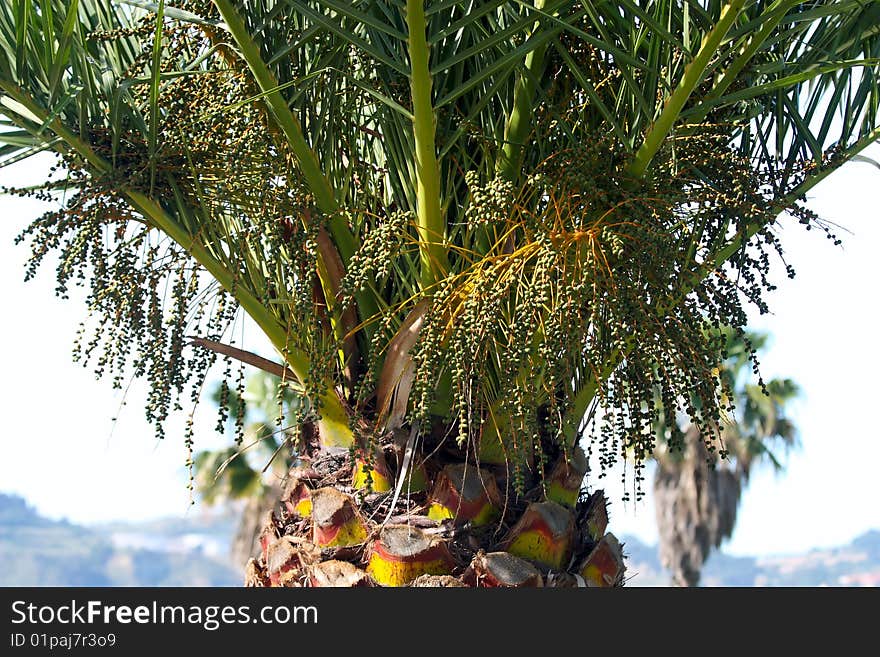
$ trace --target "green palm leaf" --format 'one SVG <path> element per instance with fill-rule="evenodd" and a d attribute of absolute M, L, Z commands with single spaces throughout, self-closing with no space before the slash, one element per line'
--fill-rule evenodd
<path fill-rule="evenodd" d="M 410 420 L 457 430 L 462 443 L 479 442 L 491 417 L 504 417 L 503 441 L 527 464 L 550 432 L 570 448 L 592 404 L 616 409 L 619 420 L 604 431 L 642 449 L 653 386 L 660 378 L 669 404 L 685 390 L 700 390 L 702 407 L 688 409 L 708 423 L 720 405 L 710 378 L 719 347 L 695 328 L 700 316 L 740 325 L 745 319 L 739 295 L 760 302 L 766 271 L 751 250 L 773 251 L 776 216 L 786 210 L 821 227 L 800 200 L 815 184 L 878 139 L 880 4 L 862 2 L 603 0 L 423 2 L 412 0 L 238 0 L 104 3 L 96 0 L 16 2 L 0 5 L 0 165 L 51 149 L 62 155 L 77 194 L 67 207 L 83 221 L 46 219 L 30 232 L 38 246 L 66 248 L 62 278 L 104 254 L 120 283 L 100 267 L 91 305 L 124 337 L 129 330 L 157 353 L 133 360 L 154 381 L 158 399 L 184 390 L 182 326 L 197 327 L 218 342 L 236 321 L 224 304 L 242 308 L 264 331 L 316 406 L 328 442 L 355 444 L 353 426 L 376 421 L 375 384 L 390 344 L 398 344 L 414 306 L 433 300 L 411 356 L 418 363 L 409 400 Z M 175 322 L 162 315 L 158 282 L 168 283 Z M 123 285 L 152 292 L 131 302 L 118 291 Z M 108 360 L 123 362 L 127 347 L 109 347 Z"/>

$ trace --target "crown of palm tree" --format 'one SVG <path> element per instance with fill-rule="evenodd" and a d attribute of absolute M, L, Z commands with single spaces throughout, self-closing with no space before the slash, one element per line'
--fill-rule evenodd
<path fill-rule="evenodd" d="M 715 424 L 723 406 L 714 369 L 724 345 L 703 330 L 704 322 L 744 325 L 743 298 L 763 307 L 776 218 L 785 209 L 806 225 L 824 227 L 800 202 L 814 185 L 877 139 L 880 4 L 860 1 L 569 1 L 276 0 L 114 4 L 92 0 L 13 0 L 0 6 L 0 156 L 4 165 L 45 150 L 60 153 L 66 176 L 30 191 L 55 198 L 63 191 L 64 207 L 37 220 L 22 235 L 33 243 L 35 267 L 47 252 L 60 249 L 59 292 L 86 278 L 94 323 L 80 342 L 82 357 L 94 357 L 99 372 L 130 365 L 153 384 L 147 414 L 160 425 L 189 383 L 196 397 L 213 360 L 239 358 L 282 373 L 310 400 L 298 419 L 317 421 L 322 443 L 349 446 L 357 435 L 412 425 L 448 428 L 490 460 L 493 449 L 524 463 L 550 439 L 571 448 L 591 403 L 607 408 L 598 437 L 610 458 L 628 448 L 649 455 L 658 385 L 665 406 L 685 409 L 701 427 Z M 279 351 L 284 366 L 262 363 L 227 342 L 239 308 L 249 315 Z M 186 350 L 191 334 L 207 349 Z"/>

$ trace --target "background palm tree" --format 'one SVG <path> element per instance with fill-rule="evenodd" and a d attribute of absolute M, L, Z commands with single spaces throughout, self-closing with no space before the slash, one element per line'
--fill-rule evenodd
<path fill-rule="evenodd" d="M 746 301 L 764 306 L 769 258 L 782 250 L 773 227 L 783 211 L 837 239 L 801 202 L 811 187 L 878 138 L 879 3 L 716 0 L 585 2 L 566 0 L 459 2 L 408 0 L 182 0 L 176 3 L 14 0 L 0 5 L 0 105 L 4 164 L 48 149 L 60 153 L 63 175 L 24 192 L 61 200 L 59 209 L 36 220 L 22 235 L 34 251 L 30 274 L 47 252 L 59 249 L 58 292 L 81 282 L 89 287 L 89 313 L 76 352 L 121 387 L 126 366 L 152 384 L 146 410 L 161 436 L 168 413 L 196 403 L 213 363 L 232 378 L 234 360 L 272 372 L 306 401 L 281 422 L 292 430 L 287 444 L 302 465 L 288 475 L 283 506 L 263 534 L 263 554 L 249 566 L 249 583 L 341 585 L 464 582 L 478 585 L 617 584 L 624 574 L 618 543 L 606 530 L 604 497 L 581 490 L 589 452 L 598 452 L 602 470 L 621 455 L 635 453 L 638 472 L 653 452 L 658 406 L 685 411 L 712 451 L 725 399 L 716 369 L 725 345 L 702 329 L 706 322 L 743 327 Z M 277 351 L 273 362 L 234 345 L 243 312 L 259 327 Z"/>
<path fill-rule="evenodd" d="M 218 384 L 211 395 L 221 410 L 221 417 L 217 429 L 236 436 L 235 444 L 225 448 L 199 451 L 194 458 L 194 470 L 195 484 L 202 500 L 208 504 L 225 504 L 238 508 L 239 520 L 230 548 L 230 555 L 234 564 L 243 564 L 260 553 L 259 538 L 268 514 L 273 510 L 281 495 L 284 479 L 294 462 L 285 444 L 291 438 L 289 429 L 278 427 L 275 421 L 279 415 L 288 415 L 300 402 L 300 398 L 287 388 L 283 399 L 277 399 L 278 379 L 269 373 L 258 371 L 247 378 L 243 394 L 225 388 L 223 383 Z"/>
<path fill-rule="evenodd" d="M 797 385 L 789 379 L 773 379 L 764 385 L 749 383 L 748 376 L 751 372 L 748 355 L 751 348 L 759 350 L 766 344 L 766 335 L 749 334 L 747 342 L 735 335 L 728 337 L 728 357 L 722 367 L 722 375 L 736 399 L 736 415 L 724 424 L 721 434 L 727 456 L 723 460 L 709 453 L 697 428 L 692 425 L 682 431 L 677 425 L 665 427 L 655 455 L 657 463 L 653 485 L 655 510 L 660 541 L 659 545 L 661 564 L 671 572 L 673 584 L 679 586 L 698 586 L 702 568 L 712 551 L 733 534 L 742 493 L 754 462 L 768 461 L 777 469 L 783 467 L 773 451 L 776 445 L 791 446 L 795 439 L 795 427 L 786 416 L 786 405 L 799 394 Z"/>

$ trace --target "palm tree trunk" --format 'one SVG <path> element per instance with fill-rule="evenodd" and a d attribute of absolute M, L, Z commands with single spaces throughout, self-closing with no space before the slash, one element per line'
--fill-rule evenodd
<path fill-rule="evenodd" d="M 740 478 L 723 464 L 709 466 L 709 454 L 697 429 L 691 426 L 685 434 L 685 445 L 681 455 L 668 453 L 657 456 L 658 465 L 654 482 L 654 503 L 660 537 L 660 557 L 662 565 L 670 571 L 673 586 L 694 587 L 699 584 L 702 569 L 712 549 L 718 547 L 723 539 L 730 536 L 734 527 L 741 488 Z"/>
<path fill-rule="evenodd" d="M 244 564 L 251 558 L 260 555 L 260 537 L 267 518 L 280 498 L 281 488 L 277 486 L 272 486 L 263 494 L 249 497 L 241 513 L 232 542 L 230 549 L 230 555 L 234 564 Z"/>
<path fill-rule="evenodd" d="M 528 491 L 515 493 L 504 466 L 474 463 L 474 455 L 440 445 L 433 445 L 434 456 L 417 458 L 428 478 L 428 485 L 417 490 L 403 486 L 396 499 L 394 490 L 377 491 L 363 485 L 362 466 L 350 452 L 323 448 L 305 465 L 292 469 L 279 504 L 262 530 L 261 553 L 248 562 L 246 584 L 281 586 L 441 586 L 499 587 L 563 586 L 600 587 L 623 585 L 624 563 L 621 548 L 613 534 L 606 533 L 607 509 L 602 490 L 589 494 L 579 489 L 586 469 L 583 452 L 575 449 L 567 460 L 561 454 L 543 482 L 536 471 L 531 473 Z M 401 475 L 391 438 L 380 450 L 393 477 Z"/>

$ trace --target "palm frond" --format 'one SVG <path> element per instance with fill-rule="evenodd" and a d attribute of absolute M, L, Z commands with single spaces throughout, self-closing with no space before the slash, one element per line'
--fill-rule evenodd
<path fill-rule="evenodd" d="M 569 448 L 588 409 L 598 401 L 613 409 L 605 432 L 644 452 L 656 382 L 670 408 L 682 403 L 684 389 L 700 391 L 700 405 L 684 409 L 711 425 L 720 405 L 713 379 L 719 346 L 699 328 L 698 317 L 742 325 L 746 301 L 761 305 L 778 215 L 787 210 L 805 223 L 822 225 L 802 204 L 808 190 L 880 136 L 880 4 L 860 1 L 732 0 L 601 0 L 441 0 L 229 0 L 22 2 L 0 5 L 0 166 L 50 149 L 62 154 L 78 196 L 67 207 L 89 219 L 46 218 L 28 233 L 43 247 L 68 245 L 63 280 L 96 253 L 148 266 L 129 281 L 171 281 L 178 315 L 189 321 L 209 316 L 195 270 L 207 272 L 265 331 L 342 443 L 350 441 L 356 417 L 380 418 L 374 387 L 382 380 L 382 405 L 391 405 L 393 382 L 406 379 L 408 407 L 393 407 L 395 424 L 404 410 L 424 427 L 440 417 L 466 441 L 477 441 L 489 414 L 511 433 L 522 456 L 546 438 L 547 417 Z M 425 308 L 418 341 L 392 359 L 413 308 Z M 110 296 L 143 321 L 119 291 L 94 288 L 95 307 L 107 310 Z M 179 332 L 155 318 L 153 329 L 167 328 L 162 354 L 180 354 Z M 180 387 L 176 374 L 165 380 L 157 365 L 149 370 L 164 391 Z M 137 231 L 116 230 L 123 219 L 138 225 Z M 63 227 L 64 240 L 45 237 Z"/>

